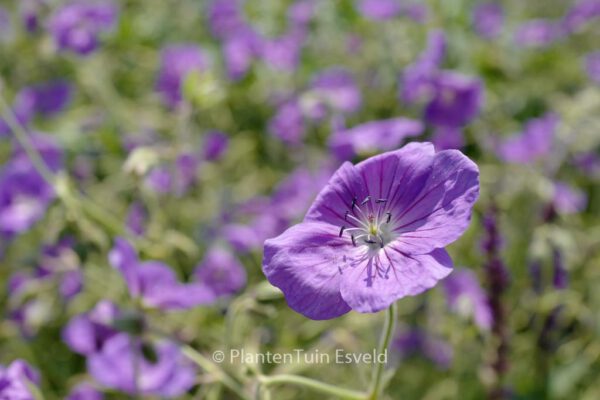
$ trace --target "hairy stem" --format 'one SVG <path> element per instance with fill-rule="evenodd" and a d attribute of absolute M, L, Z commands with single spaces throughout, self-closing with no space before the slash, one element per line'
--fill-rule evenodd
<path fill-rule="evenodd" d="M 315 380 L 296 375 L 280 374 L 281 375 L 267 376 L 260 376 L 259 379 L 262 384 L 266 387 L 277 384 L 291 384 L 308 388 L 314 391 L 335 396 L 342 399 L 355 400 L 363 400 L 366 398 L 366 394 L 361 392 L 341 388 Z"/>
<path fill-rule="evenodd" d="M 394 302 L 386 311 L 386 318 L 379 345 L 378 352 L 377 354 L 382 354 L 387 351 L 395 327 L 396 317 L 396 304 Z M 382 378 L 385 365 L 382 363 L 377 362 L 374 367 L 369 398 L 369 400 L 377 400 L 382 390 Z"/>

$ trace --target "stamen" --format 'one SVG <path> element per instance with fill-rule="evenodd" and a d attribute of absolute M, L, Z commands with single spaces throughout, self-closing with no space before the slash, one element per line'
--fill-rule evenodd
<path fill-rule="evenodd" d="M 373 240 L 369 239 L 364 241 L 367 243 L 372 244 L 376 244 L 377 242 Z"/>
<path fill-rule="evenodd" d="M 366 205 L 364 204 L 368 203 L 371 198 L 370 194 L 369 196 L 368 196 L 362 201 L 361 205 Z"/>
<path fill-rule="evenodd" d="M 386 212 L 385 216 L 386 215 L 387 216 L 386 221 L 386 223 L 389 223 L 391 219 L 391 212 Z"/>
<path fill-rule="evenodd" d="M 351 235 L 351 238 L 353 246 L 356 247 L 356 243 L 355 240 L 354 235 Z"/>
<path fill-rule="evenodd" d="M 374 202 L 379 203 L 386 203 L 387 201 L 387 199 L 383 198 L 379 198 L 381 199 L 378 199 Z"/>
<path fill-rule="evenodd" d="M 345 229 L 345 226 L 341 226 L 341 228 L 339 232 L 339 237 L 342 237 L 343 233 Z"/>
<path fill-rule="evenodd" d="M 355 210 L 354 209 L 357 203 L 357 197 L 355 197 L 352 199 L 351 210 Z"/>

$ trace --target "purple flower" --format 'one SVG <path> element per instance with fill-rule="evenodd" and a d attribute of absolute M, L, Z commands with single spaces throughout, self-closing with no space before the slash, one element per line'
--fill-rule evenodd
<path fill-rule="evenodd" d="M 391 119 L 368 122 L 349 129 L 335 132 L 331 137 L 329 141 L 329 147 L 338 159 L 343 160 L 348 160 L 357 155 L 393 150 L 399 147 L 402 142 L 407 138 L 417 136 L 423 133 L 424 127 L 422 123 L 418 121 L 400 117 Z"/>
<path fill-rule="evenodd" d="M 600 0 L 581 0 L 571 7 L 564 17 L 562 22 L 565 29 L 569 32 L 574 32 L 579 30 L 589 22 L 599 17 L 600 17 Z"/>
<path fill-rule="evenodd" d="M 235 34 L 230 35 L 223 41 L 223 55 L 228 75 L 233 80 L 238 80 L 244 77 L 254 61 L 259 55 L 259 48 L 260 38 L 250 29 L 241 30 Z"/>
<path fill-rule="evenodd" d="M 582 191 L 575 188 L 564 182 L 554 182 L 554 190 L 552 203 L 553 209 L 562 214 L 571 214 L 580 212 L 585 209 L 587 202 L 586 196 Z"/>
<path fill-rule="evenodd" d="M 397 334 L 392 343 L 393 349 L 400 354 L 401 360 L 414 355 L 420 354 L 433 362 L 442 369 L 446 369 L 450 367 L 453 359 L 453 349 L 448 343 L 435 337 L 420 329 L 414 329 Z"/>
<path fill-rule="evenodd" d="M 45 215 L 46 210 L 54 199 L 55 195 L 53 188 L 46 182 L 35 168 L 22 149 L 18 148 L 9 161 L 0 168 L 0 237 L 10 238 L 27 231 Z M 57 171 L 62 165 L 62 152 L 50 137 L 39 135 L 32 136 L 33 143 L 43 158 L 52 170 Z"/>
<path fill-rule="evenodd" d="M 221 132 L 217 131 L 212 131 L 207 134 L 204 140 L 203 146 L 203 150 L 204 158 L 209 161 L 216 161 L 220 159 L 226 152 L 228 148 L 229 144 L 229 139 L 227 135 Z"/>
<path fill-rule="evenodd" d="M 51 17 L 49 23 L 49 29 L 53 37 L 55 43 L 59 50 L 67 50 L 72 51 L 81 55 L 87 55 L 94 51 L 98 46 L 98 38 L 99 34 L 110 30 L 116 23 L 118 12 L 117 6 L 110 1 L 102 0 L 103 1 L 75 1 L 65 5 L 58 9 Z"/>
<path fill-rule="evenodd" d="M 444 280 L 444 287 L 450 309 L 459 314 L 465 317 L 471 317 L 478 327 L 484 330 L 490 330 L 492 323 L 492 314 L 488 302 L 487 296 L 485 292 L 482 288 L 476 275 L 471 270 L 461 269 L 453 272 L 448 278 Z"/>
<path fill-rule="evenodd" d="M 514 41 L 517 46 L 526 47 L 544 47 L 550 45 L 563 36 L 562 30 L 559 24 L 553 21 L 541 19 L 528 21 L 519 26 L 515 33 Z"/>
<path fill-rule="evenodd" d="M 160 166 L 152 169 L 148 174 L 145 179 L 145 184 L 152 190 L 157 193 L 162 194 L 166 194 L 170 193 L 173 189 L 174 184 L 173 180 L 174 180 L 171 172 L 167 166 Z"/>
<path fill-rule="evenodd" d="M 476 6 L 473 12 L 472 18 L 472 22 L 475 28 L 476 32 L 486 39 L 492 39 L 496 37 L 501 33 L 504 21 L 504 13 L 502 8 L 499 4 L 493 3 L 483 3 Z"/>
<path fill-rule="evenodd" d="M 432 82 L 433 97 L 427 105 L 424 112 L 424 118 L 433 125 L 449 127 L 459 127 L 467 124 L 479 114 L 483 99 L 483 89 L 480 81 L 455 72 L 445 71 L 441 71 Z"/>
<path fill-rule="evenodd" d="M 211 303 L 214 299 L 213 293 L 207 290 L 203 285 L 196 283 L 183 284 L 178 281 L 174 271 L 167 265 L 157 261 L 147 261 L 143 262 L 139 260 L 134 248 L 125 240 L 121 238 L 116 238 L 114 247 L 109 254 L 109 260 L 112 266 L 121 272 L 128 287 L 130 295 L 134 298 L 140 298 L 147 306 L 167 310 L 177 310 L 191 308 L 198 305 Z"/>
<path fill-rule="evenodd" d="M 129 230 L 134 234 L 138 236 L 142 236 L 144 234 L 148 217 L 148 213 L 145 207 L 141 202 L 135 201 L 130 205 L 128 213 L 126 219 L 126 225 Z"/>
<path fill-rule="evenodd" d="M 0 399 L 13 400 L 35 400 L 36 398 L 30 390 L 28 385 L 35 385 L 39 384 L 39 373 L 23 360 L 15 360 L 6 367 L 0 365 Z"/>
<path fill-rule="evenodd" d="M 401 13 L 402 9 L 401 5 L 398 0 L 361 0 L 358 5 L 358 8 L 362 15 L 369 19 L 377 21 L 382 21 L 391 19 L 397 16 Z"/>
<path fill-rule="evenodd" d="M 288 71 L 292 71 L 296 69 L 300 59 L 301 51 L 303 47 L 306 35 L 305 29 L 301 28 L 295 28 L 279 37 L 273 38 L 261 38 L 259 50 L 261 59 L 268 65 L 275 69 Z"/>
<path fill-rule="evenodd" d="M 529 164 L 549 154 L 552 149 L 554 136 L 559 123 L 559 119 L 555 114 L 549 113 L 539 118 L 530 120 L 526 123 L 522 133 L 504 140 L 498 147 L 497 154 L 503 161 L 522 164 Z"/>
<path fill-rule="evenodd" d="M 183 195 L 193 186 L 196 181 L 200 164 L 200 159 L 196 154 L 188 152 L 179 154 L 175 162 L 175 179 L 174 186 L 175 193 L 179 196 Z"/>
<path fill-rule="evenodd" d="M 218 297 L 233 295 L 245 286 L 246 282 L 246 271 L 242 264 L 228 251 L 219 247 L 214 247 L 209 249 L 201 263 L 197 266 L 194 274 L 197 280 L 207 287 L 211 291 L 214 293 L 215 298 Z"/>
<path fill-rule="evenodd" d="M 595 82 L 600 85 L 600 51 L 588 54 L 585 59 L 585 67 L 589 77 Z"/>
<path fill-rule="evenodd" d="M 75 352 L 85 355 L 89 355 L 101 350 L 105 343 L 107 341 L 118 333 L 114 325 L 116 320 L 122 315 L 114 304 L 106 300 L 101 300 L 90 312 L 76 316 L 70 320 L 63 330 L 62 335 L 63 341 Z"/>
<path fill-rule="evenodd" d="M 427 47 L 414 63 L 406 67 L 402 76 L 402 81 L 401 98 L 405 101 L 411 103 L 416 101 L 427 95 L 431 92 L 430 88 L 432 79 L 435 77 L 446 53 L 446 39 L 443 31 L 436 30 L 429 33 Z"/>
<path fill-rule="evenodd" d="M 315 0 L 298 0 L 293 3 L 289 8 L 287 12 L 288 21 L 295 26 L 299 26 L 303 27 L 307 25 L 314 16 L 315 4 Z"/>
<path fill-rule="evenodd" d="M 174 343 L 164 341 L 153 344 L 146 344 L 146 349 L 150 349 L 155 355 L 155 359 L 151 360 L 146 358 L 140 340 L 121 333 L 109 339 L 104 345 L 101 351 L 90 355 L 87 362 L 89 372 L 99 384 L 131 394 L 138 394 L 168 398 L 173 398 L 184 395 L 195 383 L 196 372 L 194 367 L 182 354 Z"/>
<path fill-rule="evenodd" d="M 93 386 L 87 383 L 81 383 L 72 389 L 70 393 L 66 398 L 66 400 L 103 400 L 104 398 L 101 392 L 97 391 Z"/>
<path fill-rule="evenodd" d="M 311 88 L 305 96 L 312 98 L 314 97 L 314 104 L 311 104 L 308 113 L 313 119 L 320 119 L 324 117 L 329 109 L 345 113 L 352 113 L 358 111 L 361 105 L 361 94 L 352 74 L 347 70 L 340 68 L 333 68 L 321 72 L 312 81 Z"/>
<path fill-rule="evenodd" d="M 208 11 L 208 20 L 212 34 L 221 39 L 229 35 L 236 32 L 240 29 L 245 27 L 245 22 L 242 15 L 239 2 L 236 0 L 215 0 L 211 2 Z"/>
<path fill-rule="evenodd" d="M 53 115 L 61 112 L 70 102 L 72 95 L 72 85 L 65 81 L 58 80 L 44 83 L 23 89 L 20 93 L 21 96 L 30 97 L 33 111 L 40 114 L 47 116 Z"/>
<path fill-rule="evenodd" d="M 54 279 L 58 280 L 59 292 L 65 300 L 70 300 L 81 291 L 83 284 L 83 275 L 80 268 L 80 262 L 78 256 L 72 249 L 74 242 L 71 238 L 66 238 L 61 240 L 57 243 L 49 246 L 45 246 L 42 257 L 36 271 L 36 275 L 37 279 Z"/>
<path fill-rule="evenodd" d="M 201 72 L 205 70 L 208 66 L 207 59 L 200 48 L 191 44 L 176 44 L 165 47 L 161 53 L 161 64 L 159 73 L 156 84 L 157 91 L 161 94 L 163 102 L 168 106 L 173 108 L 180 104 L 182 100 L 182 86 L 189 74 Z"/>
<path fill-rule="evenodd" d="M 578 169 L 587 176 L 591 178 L 595 178 L 600 177 L 600 155 L 593 152 L 586 153 L 577 154 L 574 158 L 573 162 Z"/>
<path fill-rule="evenodd" d="M 361 312 L 378 312 L 402 297 L 416 295 L 432 287 L 451 272 L 452 262 L 444 247 L 459 238 L 469 224 L 472 207 L 479 194 L 478 167 L 458 151 L 450 150 L 435 153 L 433 146 L 427 143 L 412 143 L 398 150 L 370 158 L 354 166 L 347 162 L 339 168 L 311 206 L 303 222 L 292 227 L 279 236 L 265 241 L 263 271 L 270 282 L 282 290 L 291 308 L 312 319 L 331 319 L 353 310 Z"/>
<path fill-rule="evenodd" d="M 465 144 L 464 137 L 462 133 L 462 129 L 458 127 L 452 127 L 440 126 L 435 128 L 434 134 L 431 140 L 437 150 L 456 149 L 461 149 Z"/>
<path fill-rule="evenodd" d="M 270 133 L 288 144 L 300 144 L 305 134 L 305 122 L 299 102 L 295 99 L 287 100 L 279 106 L 276 113 L 269 122 L 269 129 Z"/>

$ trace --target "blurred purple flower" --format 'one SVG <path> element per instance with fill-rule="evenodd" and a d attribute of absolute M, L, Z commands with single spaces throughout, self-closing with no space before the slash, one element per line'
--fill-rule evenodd
<path fill-rule="evenodd" d="M 444 32 L 440 30 L 436 30 L 429 33 L 427 47 L 414 63 L 406 67 L 402 75 L 401 98 L 406 102 L 411 103 L 416 101 L 431 93 L 431 83 L 437 73 L 446 53 L 446 40 Z"/>
<path fill-rule="evenodd" d="M 565 29 L 569 32 L 575 32 L 579 30 L 589 22 L 600 17 L 600 0 L 580 0 L 570 8 L 564 17 L 562 22 Z"/>
<path fill-rule="evenodd" d="M 305 122 L 301 107 L 297 99 L 292 99 L 284 102 L 278 106 L 276 113 L 269 122 L 269 130 L 271 134 L 288 144 L 296 145 L 301 143 L 305 132 Z"/>
<path fill-rule="evenodd" d="M 28 230 L 43 217 L 47 208 L 52 202 L 55 196 L 54 190 L 41 176 L 22 149 L 17 148 L 11 159 L 0 168 L 0 236 L 9 239 Z M 57 171 L 62 165 L 62 152 L 51 137 L 39 135 L 30 136 L 35 146 L 52 171 Z"/>
<path fill-rule="evenodd" d="M 384 120 L 374 121 L 365 123 L 346 130 L 336 131 L 331 137 L 329 141 L 329 147 L 338 159 L 343 160 L 349 160 L 358 155 L 366 154 L 397 149 L 405 139 L 423 134 L 424 126 L 420 121 L 400 117 Z"/>
<path fill-rule="evenodd" d="M 147 261 L 143 262 L 139 260 L 134 248 L 124 239 L 116 237 L 114 246 L 109 254 L 109 260 L 112 266 L 122 273 L 128 287 L 130 295 L 134 298 L 140 298 L 146 306 L 153 307 L 163 310 L 175 310 L 188 309 L 198 305 L 212 303 L 215 296 L 202 285 L 195 282 L 187 284 L 179 283 L 173 270 L 168 266 L 158 261 Z"/>
<path fill-rule="evenodd" d="M 233 295 L 245 286 L 246 282 L 246 272 L 244 266 L 228 251 L 219 247 L 212 247 L 207 252 L 202 261 L 196 268 L 194 275 L 198 281 L 214 293 L 215 298 Z"/>
<path fill-rule="evenodd" d="M 208 11 L 208 21 L 213 35 L 222 39 L 243 28 L 246 26 L 241 10 L 241 6 L 238 0 L 213 0 L 209 6 Z"/>
<path fill-rule="evenodd" d="M 554 210 L 561 214 L 571 214 L 580 212 L 584 210 L 587 203 L 586 194 L 564 182 L 554 182 L 554 190 L 552 204 Z"/>
<path fill-rule="evenodd" d="M 227 242 L 234 248 L 236 252 L 242 253 L 246 253 L 258 247 L 262 244 L 261 238 L 257 236 L 255 230 L 250 226 L 240 223 L 232 223 L 224 226 L 221 233 Z"/>
<path fill-rule="evenodd" d="M 114 304 L 106 300 L 101 300 L 90 312 L 73 317 L 65 327 L 62 333 L 62 339 L 73 351 L 85 355 L 89 355 L 101 350 L 104 345 L 107 341 L 118 333 L 117 329 L 114 327 L 116 321 L 122 314 Z"/>
<path fill-rule="evenodd" d="M 59 292 L 65 300 L 70 300 L 81 291 L 83 283 L 83 277 L 78 256 L 72 249 L 74 242 L 71 238 L 65 238 L 55 244 L 44 247 L 43 254 L 36 271 L 36 278 L 41 279 L 58 279 L 59 285 Z"/>
<path fill-rule="evenodd" d="M 19 9 L 22 21 L 25 28 L 27 32 L 32 33 L 36 31 L 39 27 L 40 23 L 39 16 L 41 10 L 40 9 L 44 3 L 45 0 L 21 0 Z"/>
<path fill-rule="evenodd" d="M 185 194 L 193 185 L 196 181 L 200 164 L 200 159 L 196 154 L 189 152 L 186 152 L 179 154 L 175 162 L 175 171 L 174 190 L 176 195 L 181 196 Z"/>
<path fill-rule="evenodd" d="M 464 269 L 460 269 L 453 272 L 448 278 L 444 280 L 444 287 L 449 307 L 455 312 L 462 316 L 472 318 L 476 325 L 483 330 L 489 330 L 492 325 L 492 314 L 485 291 L 483 290 L 477 277 L 471 270 Z"/>
<path fill-rule="evenodd" d="M 427 5 L 419 3 L 409 4 L 403 7 L 403 14 L 412 20 L 418 23 L 423 24 L 427 21 L 427 18 L 429 13 L 429 9 Z"/>
<path fill-rule="evenodd" d="M 29 385 L 38 385 L 40 380 L 39 373 L 35 370 L 26 362 L 22 360 L 15 360 L 6 367 L 0 365 L 0 399 L 13 400 L 35 400 L 37 397 L 29 390 Z"/>
<path fill-rule="evenodd" d="M 524 47 L 545 47 L 555 42 L 563 36 L 563 32 L 560 25 L 553 21 L 540 19 L 525 22 L 518 27 L 514 36 L 514 42 L 517 46 Z"/>
<path fill-rule="evenodd" d="M 402 9 L 400 2 L 397 0 L 359 0 L 358 9 L 362 15 L 369 19 L 376 21 L 382 21 L 391 19 L 397 16 L 401 13 Z"/>
<path fill-rule="evenodd" d="M 258 58 L 259 54 L 259 49 L 260 39 L 251 29 L 239 30 L 236 34 L 229 35 L 224 41 L 222 47 L 223 55 L 228 75 L 233 80 L 237 80 L 243 78 L 251 66 L 254 60 Z"/>
<path fill-rule="evenodd" d="M 434 363 L 439 367 L 443 369 L 448 369 L 451 365 L 453 358 L 453 350 L 450 344 L 440 339 L 434 337 L 425 331 L 418 329 L 413 329 L 408 331 L 402 332 L 396 335 L 392 342 L 392 349 L 399 353 L 401 360 L 416 355 L 422 355 Z"/>
<path fill-rule="evenodd" d="M 97 390 L 91 385 L 87 383 L 81 383 L 74 387 L 66 398 L 66 400 L 103 400 L 104 398 L 103 394 Z"/>
<path fill-rule="evenodd" d="M 288 9 L 287 14 L 288 20 L 292 25 L 297 26 L 305 27 L 310 21 L 313 18 L 315 9 L 315 0 L 296 0 Z"/>
<path fill-rule="evenodd" d="M 478 196 L 479 187 L 477 166 L 458 151 L 452 150 L 435 153 L 432 144 L 411 143 L 398 150 L 373 157 L 354 166 L 347 162 L 340 167 L 320 193 L 308 212 L 303 222 L 292 227 L 279 236 L 265 241 L 263 271 L 270 283 L 284 291 L 289 307 L 312 319 L 329 319 L 337 317 L 353 309 L 360 312 L 378 312 L 400 298 L 421 293 L 430 288 L 452 271 L 452 261 L 443 247 L 459 238 L 469 224 L 471 209 Z"/>
<path fill-rule="evenodd" d="M 204 140 L 203 147 L 204 159 L 211 161 L 216 161 L 220 159 L 227 152 L 229 145 L 229 139 L 227 135 L 221 132 L 217 131 L 212 131 L 207 134 Z"/>
<path fill-rule="evenodd" d="M 553 146 L 553 140 L 560 121 L 556 114 L 548 113 L 541 117 L 527 121 L 522 133 L 508 138 L 501 142 L 497 148 L 497 154 L 503 161 L 522 164 L 529 164 L 549 154 Z"/>
<path fill-rule="evenodd" d="M 431 140 L 437 150 L 456 149 L 461 149 L 465 144 L 464 135 L 463 137 L 462 129 L 458 127 L 452 127 L 440 126 L 435 128 L 434 134 Z"/>
<path fill-rule="evenodd" d="M 304 95 L 313 100 L 306 111 L 308 115 L 314 119 L 319 119 L 323 118 L 329 109 L 344 113 L 352 113 L 359 110 L 362 102 L 360 89 L 358 87 L 352 74 L 348 71 L 342 68 L 332 68 L 321 72 L 313 79 L 310 90 Z"/>
<path fill-rule="evenodd" d="M 432 82 L 433 97 L 426 106 L 424 113 L 425 120 L 434 125 L 449 127 L 459 127 L 468 124 L 471 120 L 477 116 L 481 108 L 483 100 L 483 89 L 482 84 L 479 80 L 457 73 L 449 71 L 441 71 Z"/>
<path fill-rule="evenodd" d="M 48 28 L 52 35 L 55 43 L 59 50 L 68 50 L 81 55 L 87 55 L 94 51 L 98 46 L 98 36 L 102 33 L 108 31 L 113 28 L 117 20 L 118 14 L 118 8 L 113 2 L 105 0 L 91 1 L 82 1 L 80 0 L 71 2 L 60 7 L 50 18 Z"/>
<path fill-rule="evenodd" d="M 594 152 L 588 152 L 584 153 L 580 153 L 575 156 L 573 161 L 575 165 L 580 171 L 586 175 L 591 178 L 596 178 L 600 177 L 600 155 Z"/>
<path fill-rule="evenodd" d="M 476 32 L 484 38 L 488 39 L 492 39 L 498 36 L 502 31 L 504 20 L 504 13 L 500 4 L 494 3 L 483 3 L 478 5 L 477 5 L 473 11 L 472 18 L 472 22 Z"/>
<path fill-rule="evenodd" d="M 288 71 L 292 71 L 297 68 L 306 36 L 305 28 L 296 27 L 276 38 L 262 38 L 259 43 L 259 51 L 261 59 L 269 66 L 275 69 Z"/>
<path fill-rule="evenodd" d="M 585 59 L 585 68 L 590 79 L 600 85 L 600 51 L 594 52 L 587 55 Z"/>
<path fill-rule="evenodd" d="M 89 372 L 99 384 L 133 395 L 137 394 L 167 398 L 175 398 L 183 395 L 195 384 L 196 376 L 196 371 L 192 364 L 184 357 L 176 344 L 166 341 L 162 341 L 155 344 L 145 344 L 147 350 L 154 353 L 156 359 L 147 359 L 140 340 L 121 333 L 110 338 L 104 345 L 101 351 L 90 355 L 87 362 Z"/>
<path fill-rule="evenodd" d="M 134 234 L 138 236 L 142 236 L 145 231 L 148 217 L 148 213 L 146 209 L 142 203 L 137 200 L 130 205 L 128 213 L 126 219 L 126 225 L 129 230 Z"/>
<path fill-rule="evenodd" d="M 156 83 L 156 89 L 161 94 L 163 102 L 168 106 L 174 108 L 182 102 L 182 87 L 186 79 L 189 74 L 202 72 L 208 68 L 208 62 L 206 57 L 200 48 L 192 44 L 173 44 L 162 49 L 161 54 L 161 62 L 160 69 Z"/>
<path fill-rule="evenodd" d="M 21 96 L 30 96 L 32 107 L 34 112 L 47 116 L 53 115 L 61 112 L 70 102 L 72 95 L 72 86 L 68 81 L 56 80 L 29 87 L 24 89 L 20 93 Z"/>
<path fill-rule="evenodd" d="M 153 168 L 148 174 L 145 179 L 145 184 L 152 190 L 157 193 L 162 194 L 168 194 L 173 190 L 174 186 L 174 181 L 173 176 L 171 172 L 168 167 L 163 165 Z"/>
<path fill-rule="evenodd" d="M 553 253 L 553 285 L 555 289 L 563 289 L 567 288 L 569 279 L 568 272 L 565 267 L 563 256 L 559 249 L 554 248 Z"/>

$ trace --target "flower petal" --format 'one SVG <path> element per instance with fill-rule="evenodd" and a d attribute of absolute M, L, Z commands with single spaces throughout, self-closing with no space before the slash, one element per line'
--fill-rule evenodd
<path fill-rule="evenodd" d="M 340 238 L 338 228 L 328 224 L 305 222 L 290 228 L 281 235 L 265 242 L 263 265 L 263 271 L 270 283 L 282 290 L 290 307 L 309 318 L 319 320 L 335 318 L 350 311 L 350 307 L 342 300 L 339 290 L 340 282 L 346 263 L 346 255 L 351 257 L 356 250 L 349 240 Z"/>
<path fill-rule="evenodd" d="M 444 249 L 436 249 L 429 254 L 419 255 L 410 255 L 402 252 L 392 246 L 388 246 L 361 263 L 357 263 L 344 271 L 340 286 L 342 297 L 354 311 L 366 313 L 377 312 L 387 308 L 394 302 L 402 297 L 417 295 L 432 287 L 441 279 L 447 276 L 452 271 L 452 261 Z"/>
<path fill-rule="evenodd" d="M 435 155 L 432 171 L 425 187 L 413 202 L 409 206 L 404 205 L 400 210 L 400 215 L 394 215 L 393 219 L 394 229 L 399 236 L 396 240 L 399 249 L 410 254 L 426 254 L 437 248 L 442 248 L 459 238 L 469 225 L 472 208 L 479 195 L 479 174 L 478 167 L 470 160 L 460 152 L 456 150 L 445 150 Z"/>

